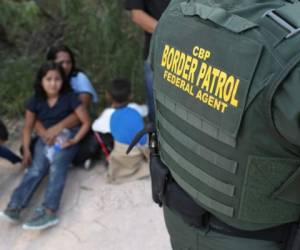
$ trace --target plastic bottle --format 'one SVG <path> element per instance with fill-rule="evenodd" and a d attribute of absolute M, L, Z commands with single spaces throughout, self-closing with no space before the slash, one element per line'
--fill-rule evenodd
<path fill-rule="evenodd" d="M 45 148 L 45 154 L 51 164 L 52 160 L 53 162 L 54 156 L 54 155 L 60 151 L 61 151 L 62 147 L 62 146 L 70 137 L 71 133 L 69 129 L 63 129 L 56 138 L 56 139 L 53 145 L 46 145 Z"/>

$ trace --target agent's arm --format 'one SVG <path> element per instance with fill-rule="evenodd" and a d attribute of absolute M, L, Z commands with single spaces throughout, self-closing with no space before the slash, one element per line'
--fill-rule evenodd
<path fill-rule="evenodd" d="M 155 29 L 157 24 L 157 20 L 148 14 L 144 11 L 139 9 L 135 9 L 131 10 L 131 17 L 132 21 L 140 27 L 145 31 L 149 33 L 153 33 Z"/>

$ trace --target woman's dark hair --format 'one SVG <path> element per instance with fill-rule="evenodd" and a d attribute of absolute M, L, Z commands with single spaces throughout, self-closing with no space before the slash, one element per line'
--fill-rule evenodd
<path fill-rule="evenodd" d="M 43 64 L 42 64 L 37 73 L 34 87 L 35 91 L 35 95 L 38 97 L 41 97 L 45 99 L 47 98 L 47 95 L 42 85 L 42 80 L 47 73 L 52 70 L 59 72 L 63 82 L 59 94 L 66 93 L 66 92 L 71 91 L 70 86 L 66 77 L 63 69 L 60 65 L 56 64 L 53 62 L 47 62 Z"/>
<path fill-rule="evenodd" d="M 129 100 L 129 98 L 131 94 L 131 84 L 129 80 L 121 78 L 117 78 L 119 79 L 115 79 L 109 83 L 107 87 L 107 91 L 111 96 L 113 100 L 119 103 L 123 103 Z"/>
<path fill-rule="evenodd" d="M 49 48 L 46 58 L 49 61 L 55 61 L 58 53 L 61 52 L 65 52 L 69 54 L 71 59 L 72 65 L 70 76 L 67 77 L 76 76 L 77 74 L 80 70 L 76 67 L 76 63 L 74 55 L 72 51 L 68 46 L 64 45 L 56 45 Z"/>

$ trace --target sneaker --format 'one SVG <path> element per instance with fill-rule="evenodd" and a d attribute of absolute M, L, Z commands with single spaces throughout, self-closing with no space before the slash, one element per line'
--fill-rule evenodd
<path fill-rule="evenodd" d="M 20 212 L 22 212 L 18 209 L 12 209 L 8 208 L 6 209 L 2 212 L 0 212 L 0 218 L 7 221 L 12 223 L 16 223 L 20 222 Z"/>
<path fill-rule="evenodd" d="M 55 225 L 59 223 L 58 217 L 54 214 L 47 213 L 44 209 L 37 211 L 35 216 L 31 219 L 23 224 L 22 228 L 26 230 L 40 230 L 48 228 Z"/>
<path fill-rule="evenodd" d="M 89 170 L 90 169 L 92 164 L 92 160 L 90 159 L 86 159 L 88 160 L 85 160 L 84 164 L 84 168 L 87 170 Z"/>

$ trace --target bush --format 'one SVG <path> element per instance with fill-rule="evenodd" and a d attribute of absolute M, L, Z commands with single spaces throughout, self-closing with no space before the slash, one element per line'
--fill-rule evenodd
<path fill-rule="evenodd" d="M 35 1 L 13 1 L 3 0 L 0 4 L 0 30 L 4 30 L 5 37 L 0 38 L 0 80 L 0 93 L 0 115 L 18 116 L 23 113 L 25 100 L 32 94 L 32 83 L 37 69 L 44 59 L 47 50 L 52 44 L 64 43 L 71 47 L 75 54 L 78 66 L 86 72 L 91 79 L 97 90 L 101 99 L 99 110 L 104 106 L 104 83 L 116 77 L 126 77 L 132 80 L 135 99 L 139 102 L 144 101 L 144 89 L 142 81 L 142 34 L 130 21 L 124 10 L 121 2 L 108 0 L 87 0 Z"/>

